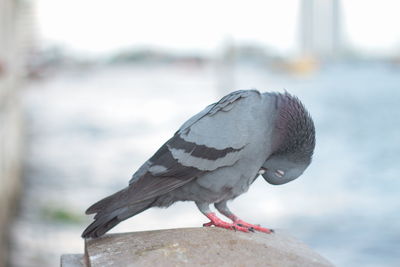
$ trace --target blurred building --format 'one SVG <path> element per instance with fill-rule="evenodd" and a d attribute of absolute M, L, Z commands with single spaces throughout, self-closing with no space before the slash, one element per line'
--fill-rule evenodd
<path fill-rule="evenodd" d="M 22 85 L 24 79 L 25 59 L 28 53 L 32 38 L 32 2 L 24 0 L 0 0 L 0 266 L 5 266 L 7 259 L 7 226 L 11 219 L 15 209 L 21 185 L 20 175 L 21 171 L 22 139 L 22 119 L 18 97 L 19 89 Z"/>
<path fill-rule="evenodd" d="M 300 10 L 300 42 L 302 55 L 306 57 L 312 57 L 320 59 L 328 59 L 337 58 L 342 53 L 342 42 L 340 0 L 302 0 Z"/>

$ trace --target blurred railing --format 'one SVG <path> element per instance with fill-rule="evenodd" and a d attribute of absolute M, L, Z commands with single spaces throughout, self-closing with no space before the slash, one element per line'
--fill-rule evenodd
<path fill-rule="evenodd" d="M 21 163 L 23 143 L 22 119 L 19 100 L 19 89 L 24 81 L 26 60 L 29 50 L 32 31 L 32 23 L 30 23 L 33 16 L 31 1 L 11 0 L 0 0 L 0 267 L 5 265 L 7 260 L 7 226 L 11 219 L 15 209 L 21 186 Z"/>

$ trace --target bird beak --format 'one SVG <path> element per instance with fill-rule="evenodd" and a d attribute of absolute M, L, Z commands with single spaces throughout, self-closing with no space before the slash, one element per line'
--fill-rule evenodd
<path fill-rule="evenodd" d="M 268 169 L 262 168 L 260 168 L 260 170 L 258 172 L 259 175 L 263 175 L 266 171 Z"/>

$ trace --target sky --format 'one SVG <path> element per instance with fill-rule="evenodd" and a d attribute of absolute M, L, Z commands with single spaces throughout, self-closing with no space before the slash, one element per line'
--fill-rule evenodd
<path fill-rule="evenodd" d="M 260 1 L 250 0 L 243 1 L 213 0 L 192 1 L 188 0 L 148 1 L 120 0 L 36 0 L 37 30 L 45 45 L 57 44 L 76 52 L 91 54 L 103 54 L 130 47 L 151 47 L 175 50 L 181 52 L 215 52 L 229 40 L 244 43 L 254 43 L 263 45 L 280 54 L 294 54 L 298 49 L 299 8 L 301 0 Z M 400 0 L 341 0 L 343 19 L 343 34 L 348 46 L 364 53 L 379 54 L 400 54 L 400 17 L 397 13 L 400 9 Z"/>

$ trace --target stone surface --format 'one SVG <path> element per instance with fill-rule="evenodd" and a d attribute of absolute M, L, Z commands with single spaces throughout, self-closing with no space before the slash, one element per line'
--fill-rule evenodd
<path fill-rule="evenodd" d="M 87 266 L 84 262 L 84 255 L 82 254 L 66 254 L 61 256 L 61 267 L 83 267 Z"/>
<path fill-rule="evenodd" d="M 85 247 L 85 257 L 91 267 L 106 266 L 277 266 L 281 267 L 290 266 L 333 266 L 328 261 L 302 243 L 279 231 L 273 234 L 236 232 L 218 228 L 192 228 L 163 230 L 117 234 L 110 234 L 97 239 L 86 240 Z"/>

